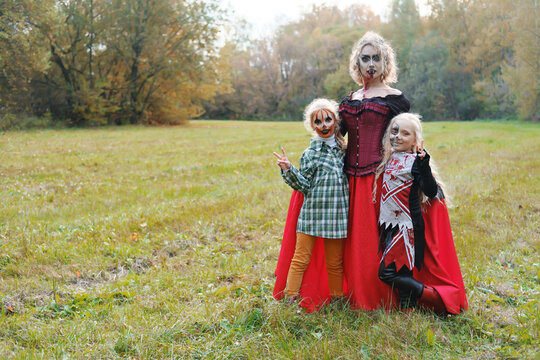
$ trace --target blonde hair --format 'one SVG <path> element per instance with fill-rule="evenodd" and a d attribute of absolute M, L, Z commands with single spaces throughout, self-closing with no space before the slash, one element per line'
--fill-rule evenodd
<path fill-rule="evenodd" d="M 312 125 L 317 115 L 321 111 L 327 111 L 333 118 L 335 122 L 334 133 L 336 142 L 341 149 L 344 150 L 346 149 L 346 142 L 343 136 L 340 131 L 340 125 L 341 121 L 339 115 L 339 107 L 338 103 L 332 100 L 324 98 L 319 98 L 312 101 L 306 108 L 304 112 L 304 126 L 308 131 L 314 135 L 316 135 Z"/>
<path fill-rule="evenodd" d="M 360 69 L 361 50 L 367 45 L 372 45 L 381 56 L 383 64 L 383 71 L 381 75 L 381 81 L 385 84 L 389 84 L 397 82 L 397 72 L 398 70 L 396 58 L 394 51 L 390 45 L 385 39 L 375 32 L 369 31 L 357 42 L 353 48 L 350 58 L 349 65 L 349 72 L 352 79 L 359 85 L 364 86 L 363 79 Z"/>
<path fill-rule="evenodd" d="M 415 136 L 415 147 L 421 145 L 423 139 L 422 130 L 421 115 L 413 113 L 402 113 L 392 118 L 386 130 L 382 140 L 382 160 L 376 170 L 372 196 L 374 201 L 375 200 L 377 188 L 377 180 L 384 170 L 391 157 L 393 151 L 390 140 L 390 134 L 394 123 L 398 120 L 408 120 L 412 122 Z M 433 159 L 430 159 L 430 166 L 432 174 L 440 189 L 436 197 L 440 200 L 444 198 L 445 186 L 440 177 Z M 429 204 L 429 198 L 419 189 L 420 200 L 422 205 Z"/>

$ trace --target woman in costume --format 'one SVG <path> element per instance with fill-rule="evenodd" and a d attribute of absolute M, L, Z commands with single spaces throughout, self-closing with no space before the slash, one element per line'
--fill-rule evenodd
<path fill-rule="evenodd" d="M 341 126 L 342 134 L 349 136 L 344 169 L 349 178 L 350 194 L 349 223 L 348 236 L 344 243 L 344 290 L 353 308 L 359 308 L 369 310 L 394 303 L 392 290 L 378 279 L 378 270 L 379 262 L 378 247 L 377 206 L 372 201 L 372 195 L 374 172 L 381 160 L 381 140 L 391 118 L 399 113 L 408 111 L 410 107 L 409 101 L 400 91 L 388 86 L 397 80 L 397 68 L 394 51 L 386 41 L 376 33 L 367 32 L 354 47 L 350 58 L 349 69 L 352 79 L 362 87 L 357 92 L 352 91 L 340 104 Z M 300 293 L 308 310 L 313 310 L 328 300 L 329 296 L 323 269 L 325 268 L 322 243 L 319 241 L 313 250 L 311 262 L 305 273 Z M 293 192 L 286 223 L 280 256 L 276 271 L 277 277 L 273 295 L 278 299 L 282 297 L 286 282 L 286 276 L 294 250 L 296 224 L 303 199 L 301 193 Z"/>
<path fill-rule="evenodd" d="M 391 307 L 396 300 L 391 288 L 378 281 L 378 270 L 380 259 L 378 252 L 378 205 L 373 203 L 371 196 L 374 182 L 374 173 L 381 161 L 381 140 L 391 118 L 400 113 L 408 111 L 410 107 L 409 101 L 400 91 L 388 85 L 397 81 L 397 68 L 394 51 L 386 41 L 376 33 L 368 32 L 361 38 L 352 51 L 349 68 L 352 79 L 361 86 L 360 90 L 351 93 L 340 103 L 340 113 L 343 123 L 342 127 L 348 134 L 348 150 L 344 171 L 349 175 L 350 193 L 349 233 L 344 246 L 344 274 L 347 287 L 347 292 L 353 307 L 369 310 L 381 307 Z"/>

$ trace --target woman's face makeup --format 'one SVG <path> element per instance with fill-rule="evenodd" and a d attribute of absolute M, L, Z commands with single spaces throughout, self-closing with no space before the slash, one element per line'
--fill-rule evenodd
<path fill-rule="evenodd" d="M 326 109 L 318 110 L 312 122 L 312 127 L 320 137 L 327 138 L 333 135 L 335 127 L 335 121 L 332 113 Z"/>
<path fill-rule="evenodd" d="M 373 46 L 368 44 L 363 47 L 361 51 L 359 59 L 359 63 L 360 71 L 362 76 L 365 80 L 370 81 L 375 78 L 380 77 L 382 73 L 382 69 L 383 65 L 381 56 Z"/>
<path fill-rule="evenodd" d="M 413 122 L 407 119 L 397 119 L 392 125 L 390 132 L 390 142 L 392 147 L 395 151 L 402 152 L 406 152 L 413 153 L 415 149 L 416 145 L 416 138 L 414 126 Z"/>

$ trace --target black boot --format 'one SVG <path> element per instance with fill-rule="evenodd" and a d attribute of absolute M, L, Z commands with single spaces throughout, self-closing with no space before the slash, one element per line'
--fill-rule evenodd
<path fill-rule="evenodd" d="M 393 287 L 398 289 L 400 306 L 403 309 L 408 309 L 416 306 L 416 300 L 422 295 L 424 287 L 423 284 L 412 277 L 412 271 L 404 266 L 398 272 L 396 269 L 395 262 L 385 267 L 384 262 L 382 262 L 379 271 L 379 279 Z"/>

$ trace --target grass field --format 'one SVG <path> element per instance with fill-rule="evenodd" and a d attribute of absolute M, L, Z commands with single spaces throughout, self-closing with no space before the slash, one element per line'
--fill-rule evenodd
<path fill-rule="evenodd" d="M 459 316 L 441 318 L 419 310 L 408 314 L 353 311 L 339 303 L 328 306 L 318 313 L 306 314 L 272 299 L 275 266 L 291 190 L 283 183 L 272 155 L 282 144 L 295 165 L 310 139 L 300 123 L 230 122 L 196 121 L 185 127 L 161 128 L 130 127 L 76 130 L 9 132 L 0 135 L 0 358 L 89 359 L 473 359 L 537 359 L 540 327 L 540 263 L 538 254 L 540 239 L 540 124 L 508 122 L 426 123 L 424 144 L 437 163 L 451 195 L 450 218 L 471 309 Z"/>

